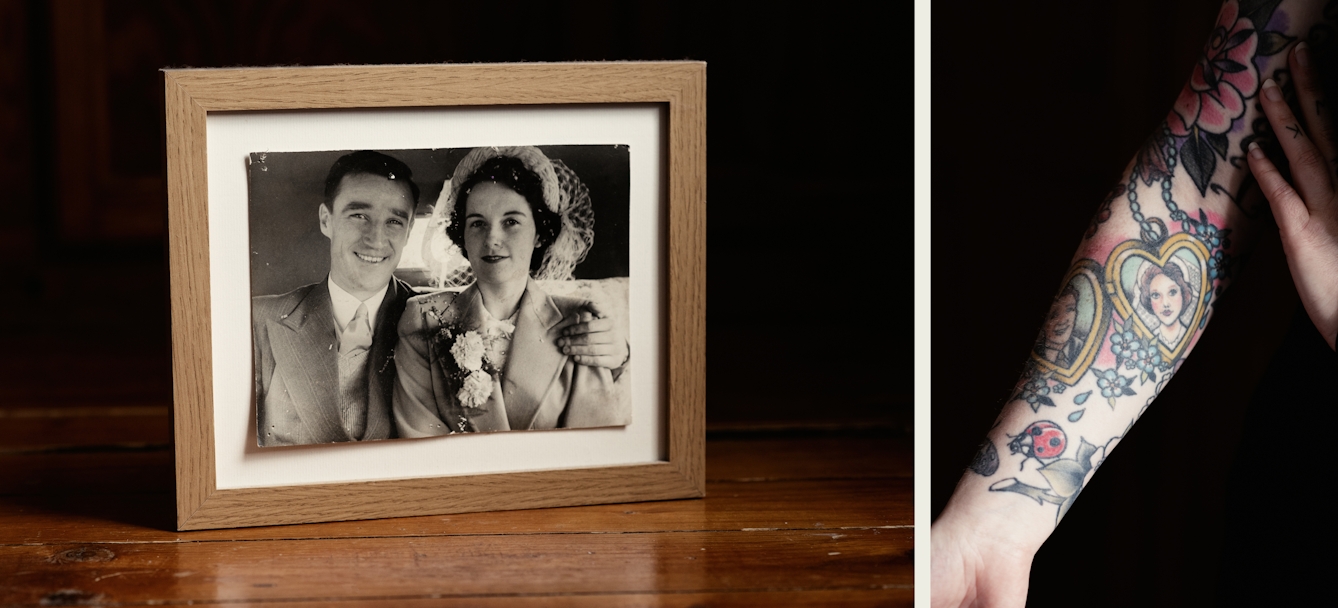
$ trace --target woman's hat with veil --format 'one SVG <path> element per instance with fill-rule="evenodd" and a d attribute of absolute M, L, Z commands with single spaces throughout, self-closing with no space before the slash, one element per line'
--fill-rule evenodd
<path fill-rule="evenodd" d="M 520 160 L 524 167 L 536 174 L 541 181 L 544 204 L 561 218 L 561 226 L 555 241 L 548 248 L 534 278 L 540 280 L 571 280 L 574 268 L 585 259 L 593 243 L 594 215 L 588 189 L 562 160 L 550 160 L 538 148 L 531 146 L 474 147 L 458 164 L 451 178 L 446 181 L 438 198 L 424 238 L 422 254 L 431 272 L 433 285 L 444 288 L 468 285 L 474 281 L 470 263 L 446 233 L 454 206 L 461 203 L 460 186 L 480 167 L 491 158 L 508 157 Z"/>

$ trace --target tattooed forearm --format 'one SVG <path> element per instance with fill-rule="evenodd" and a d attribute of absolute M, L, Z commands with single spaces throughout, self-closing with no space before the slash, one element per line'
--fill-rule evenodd
<path fill-rule="evenodd" d="M 1056 521 L 1065 514 L 1087 479 L 1161 389 L 1196 342 L 1232 272 L 1234 230 L 1243 221 L 1236 202 L 1248 172 L 1227 157 L 1233 143 L 1262 136 L 1241 127 L 1257 123 L 1256 97 L 1262 92 L 1261 74 L 1297 40 L 1283 30 L 1289 19 L 1277 18 L 1278 1 L 1231 0 L 1224 5 L 1203 55 L 1166 120 L 1138 152 L 1125 177 L 1100 206 L 1084 237 L 1083 245 L 1046 316 L 1022 379 L 1006 406 L 1002 425 L 991 434 L 970 470 L 990 479 L 989 491 L 1019 494 L 1058 507 Z"/>
<path fill-rule="evenodd" d="M 1136 153 L 1117 184 L 1098 206 L 1031 348 L 1024 372 L 933 528 L 935 595 L 965 603 L 968 593 L 941 595 L 939 589 L 975 591 L 978 603 L 1022 604 L 1024 597 L 1014 597 L 1015 586 L 984 593 L 1002 578 L 1025 581 L 1025 574 L 1007 568 L 1035 553 L 1124 436 L 1163 390 L 1198 342 L 1253 234 L 1271 226 L 1253 220 L 1267 216 L 1268 204 L 1251 189 L 1250 150 L 1277 150 L 1302 133 L 1279 126 L 1276 134 L 1261 107 L 1275 108 L 1267 77 L 1279 84 L 1284 99 L 1291 94 L 1287 59 L 1307 31 L 1317 52 L 1321 43 L 1338 54 L 1338 31 L 1313 29 L 1327 13 L 1317 2 L 1286 0 L 1226 0 L 1188 81 L 1165 118 Z"/>
<path fill-rule="evenodd" d="M 1009 449 L 1007 456 L 998 455 L 988 440 L 989 457 L 978 454 L 971 470 L 989 478 L 1003 461 L 1016 464 L 1015 476 L 991 484 L 989 491 L 1018 493 L 1059 507 L 1056 521 L 1066 513 L 1087 478 L 1155 395 L 1189 350 L 1209 316 L 1214 294 L 1222 287 L 1231 231 L 1218 225 L 1201 208 L 1193 217 L 1165 196 L 1161 208 L 1155 211 L 1131 201 L 1122 226 L 1138 226 L 1139 238 L 1103 241 L 1084 252 L 1095 257 L 1078 259 L 1063 282 L 1042 327 L 1022 381 L 1009 403 L 1025 404 L 1032 414 L 1046 412 L 1041 420 L 1014 415 L 1002 431 Z M 1088 399 L 1098 395 L 1106 406 L 1089 415 Z M 1068 437 L 1075 434 L 1081 439 L 1076 447 L 1069 445 Z"/>

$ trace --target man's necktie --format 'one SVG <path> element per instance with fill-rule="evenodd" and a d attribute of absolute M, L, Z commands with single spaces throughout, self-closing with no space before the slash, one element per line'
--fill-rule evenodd
<path fill-rule="evenodd" d="M 368 391 L 367 362 L 369 350 L 372 342 L 372 333 L 366 305 L 360 304 L 353 318 L 345 328 L 340 339 L 338 368 L 339 376 L 339 405 L 341 424 L 351 439 L 360 440 L 365 432 L 368 406 Z"/>
<path fill-rule="evenodd" d="M 372 333 L 366 304 L 360 304 L 353 317 L 344 329 L 340 343 L 340 352 L 341 356 L 356 350 L 369 350 L 372 340 Z"/>

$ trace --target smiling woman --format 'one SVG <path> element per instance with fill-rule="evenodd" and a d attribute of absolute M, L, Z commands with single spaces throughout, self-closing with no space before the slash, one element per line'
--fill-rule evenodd
<path fill-rule="evenodd" d="M 513 430 L 621 426 L 630 423 L 626 342 L 623 320 L 610 316 L 610 303 L 548 294 L 535 278 L 564 281 L 586 254 L 593 240 L 588 194 L 575 176 L 560 181 L 556 164 L 535 147 L 476 147 L 460 162 L 437 211 L 444 233 L 469 263 L 476 281 L 462 292 L 443 292 L 411 298 L 399 325 L 398 379 L 393 398 L 396 429 L 403 437 L 421 437 L 459 433 Z"/>

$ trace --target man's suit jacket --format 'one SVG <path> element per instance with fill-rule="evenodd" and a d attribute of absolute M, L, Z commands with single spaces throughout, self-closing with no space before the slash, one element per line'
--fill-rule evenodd
<path fill-rule="evenodd" d="M 431 343 L 444 325 L 457 334 L 480 329 L 486 314 L 476 285 L 458 294 L 443 292 L 411 298 L 400 321 L 399 377 L 394 396 L 395 421 L 400 437 L 420 437 L 466 432 L 617 426 L 630 424 L 631 413 L 627 366 L 614 370 L 578 365 L 556 347 L 556 339 L 587 301 L 577 298 L 549 296 L 531 279 L 519 304 L 519 313 L 502 377 L 492 377 L 492 390 L 485 404 L 476 408 L 462 406 L 457 394 L 461 386 L 446 370 L 456 367 L 441 357 L 452 357 L 447 348 Z"/>
<path fill-rule="evenodd" d="M 324 280 L 281 295 L 254 297 L 252 303 L 253 348 L 257 393 L 257 433 L 259 446 L 294 445 L 384 439 L 397 436 L 391 417 L 391 395 L 396 376 L 394 352 L 397 342 L 397 326 L 406 303 L 415 293 L 408 284 L 393 277 L 375 321 L 373 341 L 368 354 L 368 407 L 366 428 L 362 438 L 351 438 L 342 426 L 338 405 L 338 343 L 328 282 Z"/>

